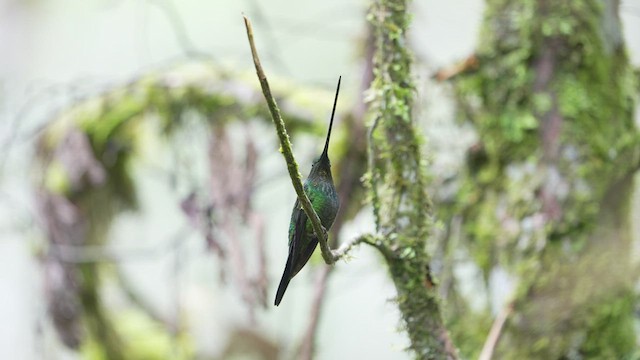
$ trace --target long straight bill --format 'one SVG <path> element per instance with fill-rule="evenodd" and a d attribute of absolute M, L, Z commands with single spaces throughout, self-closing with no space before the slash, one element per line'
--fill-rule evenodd
<path fill-rule="evenodd" d="M 332 129 L 332 126 L 335 114 L 337 103 L 340 87 L 341 80 L 341 76 L 340 75 L 338 82 L 335 97 L 331 116 L 330 120 L 330 124 L 325 144 L 323 152 L 321 156 L 322 157 L 327 157 L 328 155 L 328 149 L 330 137 Z"/>

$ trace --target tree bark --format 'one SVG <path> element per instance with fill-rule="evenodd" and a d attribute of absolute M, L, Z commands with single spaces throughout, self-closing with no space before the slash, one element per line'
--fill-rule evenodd
<path fill-rule="evenodd" d="M 636 334 L 633 325 L 635 271 L 632 266 L 629 215 L 633 175 L 638 166 L 640 137 L 633 121 L 634 94 L 633 73 L 627 59 L 621 34 L 617 1 L 494 0 L 488 2 L 481 42 L 476 54 L 480 68 L 457 78 L 456 88 L 467 107 L 473 108 L 471 120 L 480 140 L 469 152 L 466 170 L 458 179 L 459 190 L 451 203 L 443 204 L 445 221 L 461 213 L 464 242 L 475 263 L 488 275 L 496 266 L 505 269 L 518 280 L 513 309 L 495 353 L 498 359 L 546 358 L 625 358 L 634 351 Z M 459 323 L 453 334 L 469 334 L 468 324 Z"/>
<path fill-rule="evenodd" d="M 412 113 L 413 100 L 415 91 L 411 73 L 412 56 L 407 46 L 406 35 L 409 23 L 408 0 L 376 0 L 368 13 L 374 28 L 375 51 L 373 61 L 374 79 L 370 91 L 374 96 L 370 111 L 373 117 L 369 132 L 369 171 L 368 178 L 377 230 L 382 237 L 380 245 L 397 291 L 396 301 L 400 310 L 405 328 L 411 341 L 410 348 L 418 359 L 456 359 L 457 355 L 442 319 L 439 299 L 429 266 L 430 256 L 427 250 L 427 243 L 432 225 L 430 200 L 426 190 L 427 181 L 419 134 Z"/>

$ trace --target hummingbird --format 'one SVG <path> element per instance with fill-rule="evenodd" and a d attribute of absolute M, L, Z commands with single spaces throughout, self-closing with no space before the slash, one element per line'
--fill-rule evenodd
<path fill-rule="evenodd" d="M 312 164 L 312 168 L 304 184 L 304 190 L 320 220 L 323 227 L 328 231 L 333 223 L 339 208 L 339 201 L 331 172 L 331 166 L 328 154 L 328 149 L 340 86 L 341 77 L 339 77 L 328 131 L 323 152 Z M 279 305 L 291 279 L 304 267 L 314 251 L 318 243 L 318 239 L 312 226 L 298 199 L 293 208 L 288 232 L 289 244 L 289 250 L 286 265 L 275 298 L 275 306 Z"/>

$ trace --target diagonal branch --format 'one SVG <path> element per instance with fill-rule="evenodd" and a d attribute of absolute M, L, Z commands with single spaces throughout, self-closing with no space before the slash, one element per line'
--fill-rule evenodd
<path fill-rule="evenodd" d="M 254 63 L 264 96 L 266 100 L 279 137 L 282 153 L 286 161 L 288 170 L 290 176 L 299 201 L 312 224 L 314 230 L 318 238 L 323 258 L 327 264 L 333 264 L 348 252 L 351 248 L 360 243 L 369 241 L 373 244 L 372 235 L 364 235 L 342 246 L 336 250 L 331 250 L 328 244 L 328 235 L 303 188 L 300 175 L 297 164 L 294 158 L 289 137 L 287 132 L 279 109 L 275 100 L 272 95 L 266 76 L 262 68 L 255 45 L 251 23 L 247 17 L 243 16 Z"/>
<path fill-rule="evenodd" d="M 490 360 L 493 358 L 493 354 L 501 335 L 504 326 L 508 318 L 514 310 L 514 303 L 510 302 L 498 315 L 494 321 L 489 334 L 484 344 L 480 355 L 478 359 L 481 360 Z"/>

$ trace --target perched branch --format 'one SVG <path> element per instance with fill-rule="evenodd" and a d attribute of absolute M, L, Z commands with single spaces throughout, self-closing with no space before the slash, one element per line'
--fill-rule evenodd
<path fill-rule="evenodd" d="M 370 234 L 364 234 L 354 239 L 349 242 L 342 244 L 338 249 L 334 250 L 329 250 L 330 253 L 334 262 L 340 259 L 344 256 L 353 248 L 361 243 L 365 243 L 372 246 L 376 248 L 384 255 L 388 255 L 385 251 L 386 248 L 381 245 L 377 236 Z"/>
<path fill-rule="evenodd" d="M 267 102 L 272 118 L 274 122 L 281 145 L 282 153 L 286 161 L 288 170 L 299 201 L 308 217 L 318 238 L 323 258 L 327 264 L 333 264 L 343 256 L 354 246 L 364 241 L 364 236 L 359 238 L 335 251 L 331 250 L 327 242 L 328 238 L 326 229 L 322 225 L 320 220 L 304 190 L 297 164 L 293 155 L 291 144 L 279 109 L 275 100 L 272 95 L 267 79 L 260 62 L 254 40 L 252 26 L 248 18 L 244 15 L 244 20 L 254 63 L 264 96 Z"/>
<path fill-rule="evenodd" d="M 255 45 L 251 23 L 245 15 L 244 20 L 254 63 L 263 93 L 266 100 L 280 140 L 282 153 L 286 161 L 288 170 L 295 190 L 299 200 L 304 210 L 311 222 L 314 230 L 319 240 L 322 251 L 323 257 L 328 264 L 334 263 L 331 254 L 328 250 L 326 229 L 322 226 L 319 218 L 314 210 L 308 197 L 304 191 L 298 166 L 293 155 L 290 140 L 278 107 L 276 102 L 272 95 L 266 76 L 262 68 Z"/>

